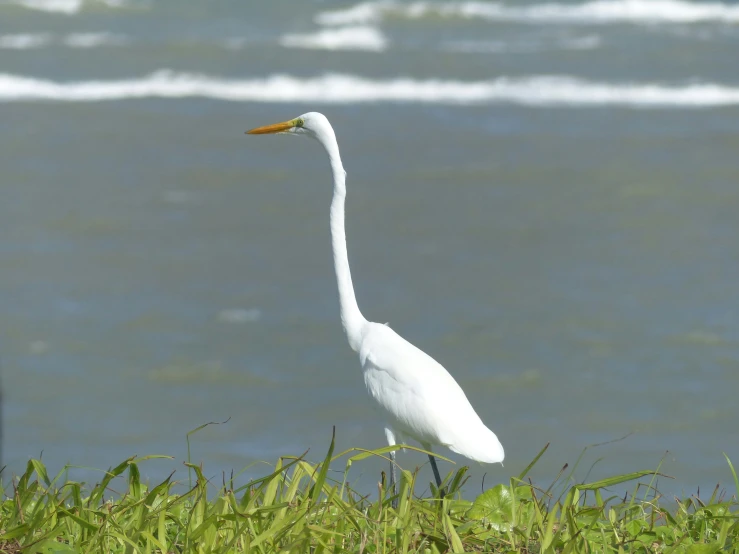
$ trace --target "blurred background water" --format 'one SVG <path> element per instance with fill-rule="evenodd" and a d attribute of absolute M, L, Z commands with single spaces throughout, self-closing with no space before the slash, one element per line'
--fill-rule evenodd
<path fill-rule="evenodd" d="M 188 431 L 205 422 L 231 420 L 192 436 L 192 458 L 211 476 L 310 448 L 309 459 L 321 460 L 336 424 L 338 448 L 383 446 L 382 420 L 366 398 L 358 362 L 341 334 L 329 239 L 330 173 L 323 151 L 311 141 L 245 137 L 244 130 L 318 109 L 327 115 L 336 129 L 348 175 L 347 236 L 358 300 L 366 317 L 389 325 L 448 367 L 507 450 L 506 466 L 473 467 L 470 494 L 486 486 L 518 473 L 547 442 L 552 447 L 532 473 L 544 485 L 588 445 L 630 436 L 587 453 L 576 477 L 591 478 L 657 467 L 676 478 L 659 482 L 664 493 L 693 492 L 731 481 L 722 451 L 739 463 L 739 250 L 739 71 L 739 4 L 675 0 L 507 1 L 302 1 L 184 3 L 172 0 L 6 0 L 0 4 L 0 194 L 0 352 L 4 390 L 4 462 L 13 474 L 40 454 L 55 473 L 66 463 L 105 468 L 135 454 L 170 454 L 176 460 L 151 462 L 141 469 L 152 480 L 182 469 Z M 357 486 L 371 492 L 382 464 L 374 460 L 353 471 Z M 423 456 L 404 454 L 398 460 L 407 468 L 424 463 Z"/>

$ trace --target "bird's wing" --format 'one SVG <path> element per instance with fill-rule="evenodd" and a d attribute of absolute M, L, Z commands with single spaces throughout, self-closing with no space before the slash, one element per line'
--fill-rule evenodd
<path fill-rule="evenodd" d="M 360 350 L 360 359 L 364 372 L 365 382 L 371 395 L 388 413 L 398 430 L 421 442 L 444 445 L 453 448 L 469 429 L 477 429 L 484 426 L 461 388 L 445 368 L 428 355 L 401 337 L 386 325 L 370 323 L 364 333 Z"/>

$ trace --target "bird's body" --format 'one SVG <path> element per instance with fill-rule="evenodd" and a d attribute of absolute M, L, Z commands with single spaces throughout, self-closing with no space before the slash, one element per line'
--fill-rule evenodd
<path fill-rule="evenodd" d="M 472 407 L 462 389 L 444 367 L 431 357 L 404 339 L 386 325 L 368 322 L 365 327 L 359 352 L 360 360 L 368 393 L 384 410 L 391 428 L 398 435 L 409 437 L 424 445 L 436 445 L 448 447 L 455 452 L 478 462 L 495 463 L 503 460 L 503 450 L 495 434 L 486 427 Z"/>
<path fill-rule="evenodd" d="M 334 179 L 334 190 L 330 213 L 331 236 L 339 295 L 341 321 L 350 346 L 359 356 L 368 393 L 383 411 L 387 420 L 386 437 L 390 445 L 397 444 L 399 436 L 407 436 L 417 441 L 428 450 L 433 446 L 444 446 L 459 454 L 479 462 L 494 463 L 503 462 L 504 451 L 495 434 L 482 422 L 459 385 L 441 364 L 407 341 L 386 325 L 367 321 L 360 312 L 355 296 L 349 267 L 344 226 L 345 174 L 334 132 L 326 117 L 319 113 L 311 112 L 292 120 L 251 130 L 249 134 L 293 133 L 307 135 L 318 140 L 327 152 Z M 441 482 L 434 459 L 430 456 L 438 486 Z"/>

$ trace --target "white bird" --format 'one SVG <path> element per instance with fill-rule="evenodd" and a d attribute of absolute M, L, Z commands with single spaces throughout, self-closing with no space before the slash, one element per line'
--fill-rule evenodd
<path fill-rule="evenodd" d="M 344 226 L 346 189 L 345 184 L 346 173 L 343 167 L 334 130 L 325 116 L 316 112 L 310 112 L 291 120 L 250 130 L 247 134 L 290 134 L 312 137 L 322 145 L 328 155 L 333 175 L 334 188 L 330 211 L 330 226 L 335 270 L 338 287 L 342 325 L 351 348 L 358 353 L 368 393 L 384 412 L 387 419 L 385 433 L 389 445 L 396 445 L 400 437 L 409 437 L 417 441 L 430 453 L 432 446 L 444 446 L 472 460 L 487 463 L 501 463 L 504 458 L 504 450 L 496 435 L 482 421 L 471 405 L 462 389 L 446 369 L 431 357 L 401 337 L 387 325 L 367 321 L 359 310 L 353 287 L 348 259 Z M 441 487 L 441 478 L 433 456 L 429 455 L 437 486 Z M 395 486 L 395 453 L 391 452 L 391 489 Z"/>

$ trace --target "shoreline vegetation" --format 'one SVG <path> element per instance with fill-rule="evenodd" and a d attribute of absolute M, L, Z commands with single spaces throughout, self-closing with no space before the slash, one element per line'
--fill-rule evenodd
<path fill-rule="evenodd" d="M 367 496 L 357 493 L 346 484 L 351 467 L 372 456 L 388 457 L 397 446 L 368 451 L 355 448 L 335 455 L 333 437 L 327 454 L 321 463 L 310 463 L 304 456 L 279 458 L 270 474 L 237 487 L 232 476 L 217 484 L 206 479 L 200 466 L 186 462 L 191 481 L 185 493 L 175 494 L 172 489 L 183 484 L 172 480 L 173 475 L 152 487 L 141 482 L 139 465 L 159 456 L 132 457 L 104 473 L 103 479 L 92 487 L 65 479 L 67 468 L 51 479 L 41 460 L 31 459 L 23 475 L 9 479 L 4 474 L 0 488 L 0 553 L 62 554 L 112 552 L 119 553 L 232 553 L 253 552 L 370 553 L 519 552 L 526 553 L 611 552 L 654 552 L 700 554 L 739 552 L 739 480 L 729 457 L 725 457 L 735 486 L 734 495 L 717 487 L 707 500 L 695 495 L 680 499 L 663 498 L 654 486 L 660 469 L 635 472 L 587 483 L 574 483 L 566 465 L 553 484 L 541 488 L 526 476 L 546 450 L 546 446 L 521 473 L 488 489 L 470 502 L 459 494 L 466 480 L 466 466 L 449 473 L 444 481 L 445 497 L 431 484 L 431 496 L 419 497 L 413 491 L 426 482 L 415 472 L 399 468 L 398 507 L 394 509 L 392 492 L 386 489 L 385 473 L 378 477 L 378 489 Z M 341 462 L 345 466 L 340 480 L 329 477 L 329 466 L 333 464 L 332 476 Z M 628 483 L 631 492 L 616 496 L 611 488 Z"/>

